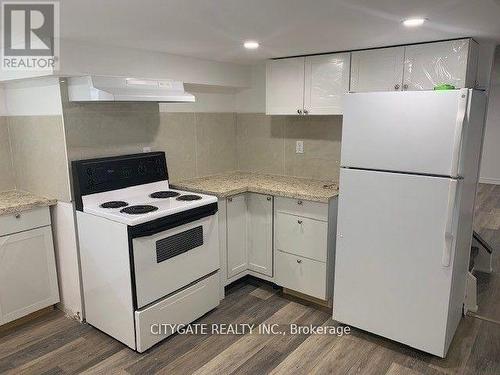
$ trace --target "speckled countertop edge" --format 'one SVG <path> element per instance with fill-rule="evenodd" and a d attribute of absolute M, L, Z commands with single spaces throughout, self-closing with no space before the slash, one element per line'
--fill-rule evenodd
<path fill-rule="evenodd" d="M 39 196 L 31 193 L 15 190 L 8 191 L 0 192 L 0 215 L 4 215 L 16 213 L 33 209 L 37 207 L 45 207 L 55 205 L 58 200 Z"/>
<path fill-rule="evenodd" d="M 233 172 L 229 173 L 179 181 L 171 183 L 171 187 L 200 193 L 211 194 L 216 196 L 222 198 L 246 192 L 251 192 L 265 194 L 290 198 L 307 200 L 326 203 L 333 197 L 338 196 L 338 183 L 331 181 L 318 180 L 294 177 L 242 172 Z M 324 185 L 332 185 L 328 189 Z"/>

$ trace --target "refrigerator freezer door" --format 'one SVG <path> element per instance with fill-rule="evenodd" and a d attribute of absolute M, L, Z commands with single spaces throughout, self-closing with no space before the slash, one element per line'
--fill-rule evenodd
<path fill-rule="evenodd" d="M 463 123 L 467 108 L 467 100 L 470 90 L 462 90 L 354 93 L 345 95 L 341 159 L 341 166 L 380 170 L 406 172 L 455 177 L 459 175 L 458 168 L 461 145 Z"/>
<path fill-rule="evenodd" d="M 336 320 L 391 339 L 439 356 L 444 356 L 449 300 L 452 276 L 455 235 L 453 215 L 457 180 L 447 178 L 347 169 L 341 168 L 333 308 L 333 316 Z"/>

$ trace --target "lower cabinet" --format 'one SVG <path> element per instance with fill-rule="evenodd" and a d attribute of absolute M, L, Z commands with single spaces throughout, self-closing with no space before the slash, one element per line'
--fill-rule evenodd
<path fill-rule="evenodd" d="M 336 198 L 331 199 L 329 204 L 277 197 L 275 201 L 275 221 L 274 225 L 275 231 L 275 283 L 281 286 L 326 301 L 331 299 L 333 284 L 333 263 L 336 226 Z"/>
<path fill-rule="evenodd" d="M 275 282 L 279 285 L 325 301 L 327 299 L 326 290 L 326 263 L 298 256 L 280 251 L 276 251 L 276 277 Z"/>
<path fill-rule="evenodd" d="M 330 301 L 333 289 L 333 267 L 336 230 L 336 210 L 337 198 L 331 199 L 329 203 L 313 202 L 254 193 L 245 193 L 226 198 L 221 206 L 225 214 L 223 221 L 223 234 L 221 242 L 222 256 L 225 260 L 222 284 L 226 285 L 248 274 L 273 282 L 280 286 L 326 301 Z"/>
<path fill-rule="evenodd" d="M 254 193 L 245 193 L 226 198 L 226 213 L 227 217 L 226 221 L 227 251 L 227 279 L 233 278 L 239 275 L 244 276 L 249 270 L 269 277 L 273 276 L 272 266 L 273 256 L 272 247 L 273 225 L 273 197 L 266 195 Z"/>
<path fill-rule="evenodd" d="M 227 277 L 230 278 L 235 276 L 247 270 L 248 257 L 247 256 L 247 219 L 246 194 L 242 194 L 227 198 Z"/>
<path fill-rule="evenodd" d="M 0 324 L 4 324 L 22 317 L 36 311 L 59 302 L 59 296 L 51 226 L 46 221 L 38 223 L 46 226 L 4 235 L 0 237 Z M 19 228 L 24 229 L 24 223 L 32 219 L 33 214 L 14 215 L 19 224 Z M 48 211 L 40 216 L 49 219 L 48 208 L 41 208 Z M 10 217 L 1 217 L 0 222 L 8 221 Z"/>
<path fill-rule="evenodd" d="M 272 242 L 273 236 L 273 211 L 272 197 L 264 195 L 251 193 L 247 195 L 247 210 L 248 216 L 247 221 L 248 269 L 267 276 L 272 277 L 273 273 L 272 268 L 273 254 L 272 250 L 273 246 Z"/>

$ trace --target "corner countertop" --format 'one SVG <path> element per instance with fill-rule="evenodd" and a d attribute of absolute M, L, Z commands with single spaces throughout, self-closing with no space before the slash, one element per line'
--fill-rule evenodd
<path fill-rule="evenodd" d="M 30 210 L 37 207 L 45 207 L 55 205 L 57 202 L 57 200 L 39 196 L 26 192 L 15 190 L 0 192 L 0 215 L 4 215 L 9 214 Z"/>
<path fill-rule="evenodd" d="M 303 178 L 255 173 L 237 172 L 229 173 L 174 182 L 171 183 L 171 187 L 195 192 L 215 195 L 219 198 L 223 198 L 237 194 L 247 192 L 251 192 L 291 198 L 307 200 L 326 203 L 333 197 L 338 196 L 338 183 L 333 181 L 323 180 L 318 180 Z"/>

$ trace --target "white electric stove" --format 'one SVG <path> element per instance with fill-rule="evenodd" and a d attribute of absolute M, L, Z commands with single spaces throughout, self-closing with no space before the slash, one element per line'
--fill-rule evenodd
<path fill-rule="evenodd" d="M 178 190 L 170 189 L 165 154 L 160 152 L 87 160 L 72 162 L 74 193 L 80 250 L 86 321 L 134 349 L 143 352 L 174 332 L 164 328 L 169 324 L 188 324 L 219 305 L 219 285 L 218 278 L 219 260 L 217 198 L 213 196 Z"/>

